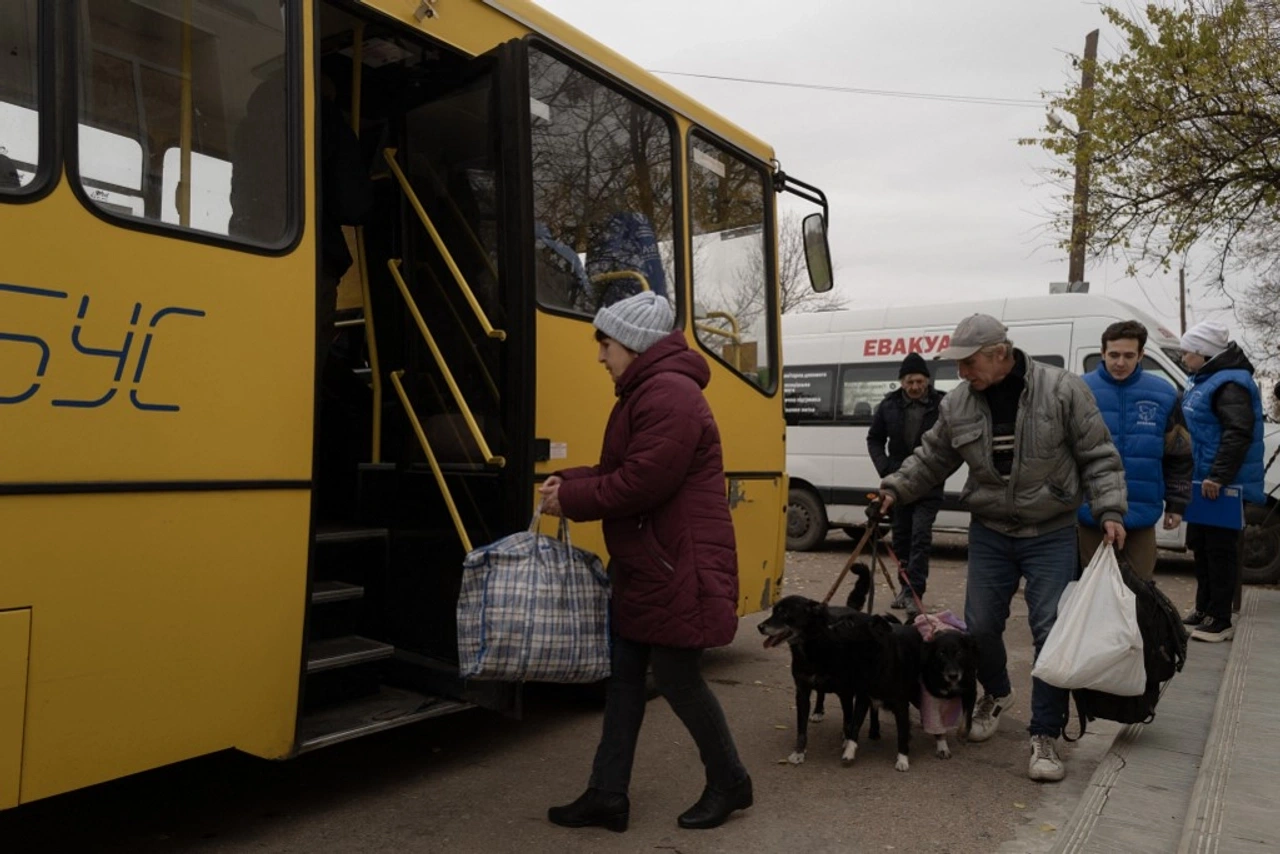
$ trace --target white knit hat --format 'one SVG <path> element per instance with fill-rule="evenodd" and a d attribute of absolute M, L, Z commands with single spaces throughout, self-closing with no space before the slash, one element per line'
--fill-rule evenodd
<path fill-rule="evenodd" d="M 1183 350 L 1209 358 L 1215 357 L 1227 349 L 1229 342 L 1229 331 L 1226 326 L 1219 322 L 1213 321 L 1204 321 L 1192 327 L 1183 334 L 1180 344 Z"/>
<path fill-rule="evenodd" d="M 671 333 L 674 320 L 674 311 L 669 301 L 663 296 L 651 291 L 644 291 L 600 309 L 594 319 L 594 326 L 605 335 L 637 353 L 642 353 Z"/>

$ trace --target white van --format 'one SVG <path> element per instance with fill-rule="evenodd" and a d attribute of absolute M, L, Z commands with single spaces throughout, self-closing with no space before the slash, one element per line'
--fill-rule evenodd
<path fill-rule="evenodd" d="M 866 437 L 874 410 L 887 392 L 897 388 L 897 370 L 906 353 L 919 352 L 927 359 L 949 345 L 949 335 L 961 319 L 979 311 L 997 317 L 1008 327 L 1011 341 L 1032 358 L 1083 374 L 1095 369 L 1099 361 L 1101 333 L 1114 322 L 1136 318 L 1150 332 L 1142 367 L 1181 389 L 1185 386 L 1178 337 L 1160 322 L 1132 306 L 1104 296 L 1085 294 L 1057 294 L 930 305 L 919 305 L 788 315 L 783 317 L 784 392 L 787 423 L 787 464 L 790 481 L 787 548 L 803 550 L 815 547 L 833 526 L 852 532 L 864 522 L 867 497 L 878 490 L 879 479 L 866 448 Z M 1272 465 L 1267 472 L 1268 507 L 1251 507 L 1244 551 L 1245 579 L 1252 583 L 1280 582 L 1280 509 L 1276 508 L 1280 465 Z M 964 466 L 946 482 L 944 501 L 935 526 L 938 530 L 967 531 L 968 516 L 957 501 L 966 476 Z M 934 385 L 944 392 L 959 383 L 954 361 L 929 361 Z M 1168 532 L 1157 529 L 1159 546 L 1177 549 L 1184 548 L 1185 529 Z M 1280 440 L 1280 427 L 1266 424 L 1268 461 Z"/>

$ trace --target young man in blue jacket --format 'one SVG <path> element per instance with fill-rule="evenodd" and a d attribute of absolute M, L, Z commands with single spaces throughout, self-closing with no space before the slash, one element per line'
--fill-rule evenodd
<path fill-rule="evenodd" d="M 1124 554 L 1137 574 L 1146 579 L 1152 578 L 1156 562 L 1156 524 L 1161 521 L 1166 531 L 1177 528 L 1190 497 L 1192 468 L 1191 441 L 1183 416 L 1179 392 L 1167 381 L 1143 371 L 1142 363 L 1148 332 L 1143 324 L 1132 320 L 1111 324 L 1101 335 L 1102 359 L 1096 370 L 1084 376 L 1123 461 L 1129 508 L 1122 521 L 1126 532 Z M 1087 565 L 1105 536 L 1087 505 L 1080 506 L 1078 536 L 1081 565 Z"/>

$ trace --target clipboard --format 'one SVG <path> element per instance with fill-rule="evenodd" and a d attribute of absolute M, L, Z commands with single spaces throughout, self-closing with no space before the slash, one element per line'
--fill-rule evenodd
<path fill-rule="evenodd" d="M 1237 484 L 1222 486 L 1218 497 L 1215 501 L 1207 498 L 1202 494 L 1202 481 L 1193 480 L 1191 500 L 1183 515 L 1184 522 L 1240 531 L 1245 527 L 1244 516 L 1243 488 Z"/>

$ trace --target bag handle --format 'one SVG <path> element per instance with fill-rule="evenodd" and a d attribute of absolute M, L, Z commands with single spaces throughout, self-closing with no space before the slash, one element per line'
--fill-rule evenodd
<path fill-rule="evenodd" d="M 535 507 L 534 513 L 528 529 L 528 533 L 539 533 L 541 520 L 544 510 L 545 498 Z M 557 537 L 572 549 L 572 546 L 567 518 L 562 515 L 559 518 Z"/>

